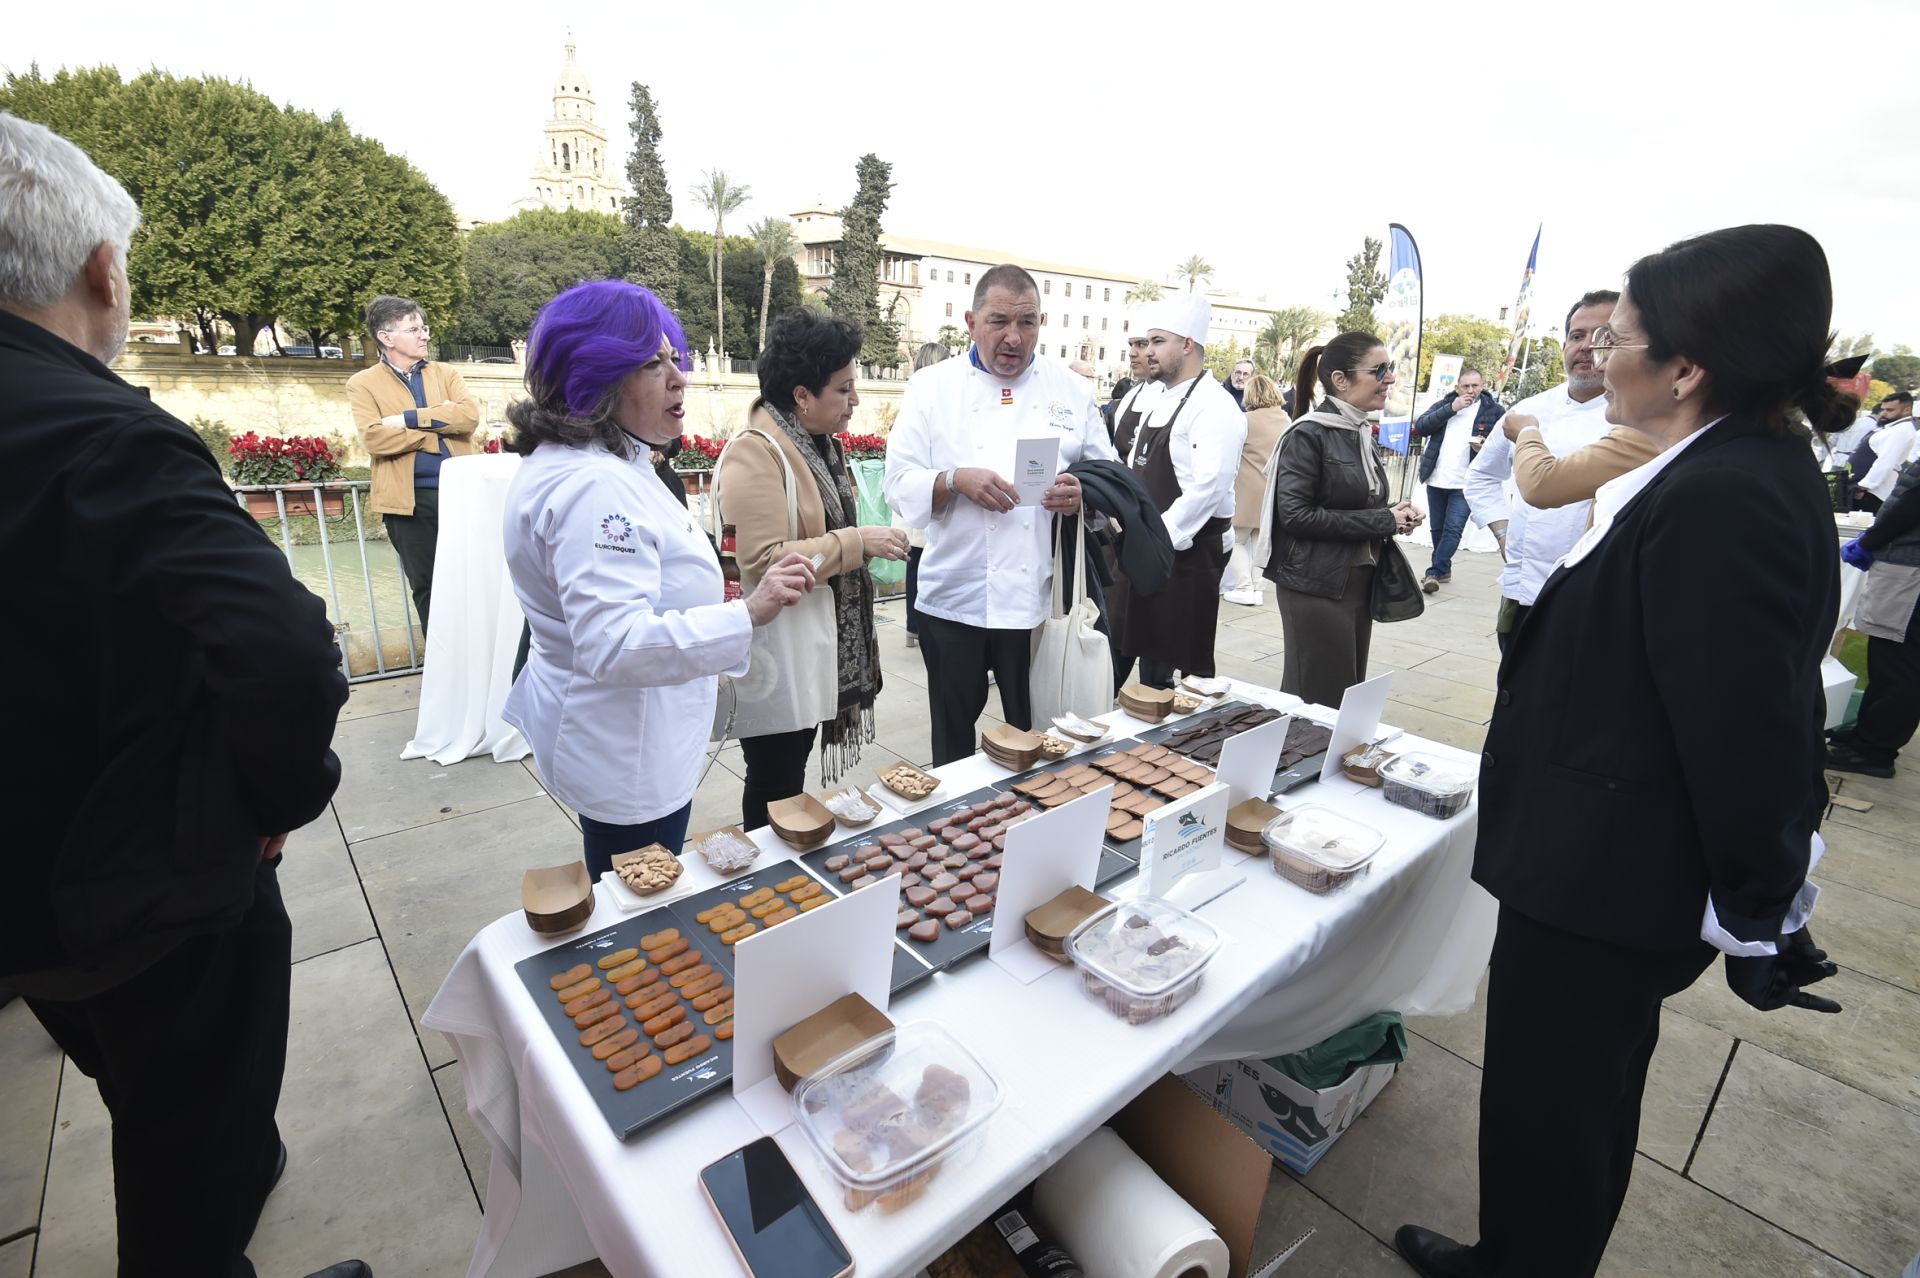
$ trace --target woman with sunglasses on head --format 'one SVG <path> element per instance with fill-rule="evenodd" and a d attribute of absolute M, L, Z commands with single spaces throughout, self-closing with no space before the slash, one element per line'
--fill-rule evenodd
<path fill-rule="evenodd" d="M 1687 239 L 1636 263 L 1593 354 L 1605 377 L 1609 421 L 1643 431 L 1661 451 L 1597 490 L 1590 527 L 1550 576 L 1506 653 L 1482 761 L 1474 876 L 1500 903 L 1490 967 L 1479 1136 L 1480 1240 L 1470 1248 L 1410 1224 L 1395 1235 L 1401 1254 L 1429 1278 L 1594 1275 L 1629 1187 L 1649 1062 L 1657 1043 L 1662 1000 L 1688 988 L 1724 952 L 1727 984 L 1756 1009 L 1841 1010 L 1802 988 L 1835 972 L 1805 928 L 1818 889 L 1807 883 L 1825 804 L 1822 667 L 1840 597 L 1830 503 L 1807 430 L 1838 431 L 1853 421 L 1853 405 L 1824 376 L 1833 296 L 1825 254 L 1811 235 L 1787 226 L 1744 226 Z"/>
<path fill-rule="evenodd" d="M 1371 628 L 1370 596 L 1379 543 L 1416 527 L 1423 517 L 1407 502 L 1389 505 L 1388 479 L 1378 458 L 1368 414 L 1383 407 L 1395 379 L 1386 346 L 1372 333 L 1348 332 L 1306 352 L 1294 381 L 1294 403 L 1312 404 L 1316 380 L 1324 395 L 1315 409 L 1297 418 L 1279 439 L 1267 501 L 1270 550 L 1262 575 L 1275 583 L 1284 636 L 1282 689 L 1313 703 L 1337 707 L 1346 688 L 1365 679 Z"/>
<path fill-rule="evenodd" d="M 685 338 L 678 321 L 650 290 L 622 281 L 595 281 L 565 291 L 542 308 L 530 334 L 525 381 L 530 397 L 510 405 L 514 449 L 525 457 L 509 488 L 504 553 L 532 635 L 530 655 L 509 696 L 503 716 L 526 735 L 549 793 L 579 813 L 587 868 L 596 877 L 609 870 L 612 855 L 657 843 L 679 853 L 705 756 L 720 675 L 746 672 L 752 629 L 769 623 L 813 587 L 809 560 L 793 554 L 772 565 L 749 596 L 728 603 L 714 547 L 650 462 L 650 451 L 680 439 L 686 376 Z"/>

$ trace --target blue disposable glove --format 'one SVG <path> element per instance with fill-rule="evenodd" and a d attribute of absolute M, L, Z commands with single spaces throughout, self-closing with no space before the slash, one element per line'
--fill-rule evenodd
<path fill-rule="evenodd" d="M 1862 545 L 1860 539 L 1856 538 L 1848 543 L 1842 548 L 1841 555 L 1843 562 L 1862 571 L 1868 571 L 1874 562 L 1874 555 Z"/>

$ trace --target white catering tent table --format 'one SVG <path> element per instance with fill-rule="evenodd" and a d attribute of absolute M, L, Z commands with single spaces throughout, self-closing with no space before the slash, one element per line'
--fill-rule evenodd
<path fill-rule="evenodd" d="M 404 759 L 426 757 L 444 766 L 488 752 L 498 762 L 516 761 L 531 752 L 521 733 L 501 719 L 524 622 L 505 562 L 503 530 L 507 490 L 520 462 L 519 455 L 503 453 L 448 458 L 441 468 L 439 522 L 432 596 L 432 611 L 415 733 L 400 756 Z"/>
<path fill-rule="evenodd" d="M 852 1252 L 861 1274 L 905 1275 L 930 1262 L 1163 1074 L 1214 1060 L 1297 1051 L 1378 1010 L 1444 1015 L 1469 1007 L 1491 947 L 1496 907 L 1469 878 L 1478 804 L 1443 822 L 1387 803 L 1379 791 L 1339 778 L 1294 791 L 1287 801 L 1325 803 L 1378 828 L 1388 837 L 1370 870 L 1333 895 L 1314 896 L 1283 881 L 1260 859 L 1224 853 L 1247 881 L 1200 909 L 1226 938 L 1193 999 L 1168 1017 L 1132 1027 L 1086 996 L 1069 966 L 1025 986 L 983 954 L 895 996 L 889 1014 L 897 1021 L 936 1020 L 960 1038 L 999 1078 L 1006 1099 L 977 1152 L 943 1166 L 933 1191 L 897 1213 L 851 1212 L 796 1126 L 776 1138 Z M 614 1135 L 513 968 L 515 962 L 559 942 L 533 934 L 517 911 L 483 928 L 461 955 L 422 1020 L 454 1040 L 463 1071 L 469 1112 L 490 1143 L 493 1158 L 485 1213 L 469 1274 L 506 1278 L 544 1274 L 598 1255 L 615 1276 L 733 1273 L 729 1243 L 697 1187 L 697 1170 L 761 1134 L 725 1089 L 623 1141 Z M 1009 774 L 978 754 L 938 770 L 956 797 Z M 588 931 L 622 919 L 603 883 Z M 685 871 L 702 889 L 722 881 L 698 857 L 688 857 Z M 768 861 L 797 855 L 765 829 L 756 833 Z M 1105 717 L 1123 738 L 1150 727 L 1117 711 Z M 1294 698 L 1237 684 L 1239 694 L 1285 708 Z M 1403 737 L 1398 745 L 1478 761 L 1444 745 Z M 1297 711 L 1331 724 L 1332 711 L 1309 706 Z M 1129 890 L 1130 877 L 1104 889 L 1109 895 Z"/>

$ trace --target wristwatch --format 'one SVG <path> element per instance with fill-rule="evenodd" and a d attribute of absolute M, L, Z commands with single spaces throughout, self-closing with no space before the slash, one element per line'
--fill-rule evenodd
<path fill-rule="evenodd" d="M 947 468 L 944 473 L 944 477 L 948 491 L 950 495 L 957 495 L 956 480 L 958 466 Z"/>

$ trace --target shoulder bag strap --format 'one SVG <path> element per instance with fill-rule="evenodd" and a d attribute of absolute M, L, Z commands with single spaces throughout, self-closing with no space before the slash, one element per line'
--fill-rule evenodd
<path fill-rule="evenodd" d="M 746 435 L 756 435 L 765 440 L 782 467 L 789 541 L 798 540 L 796 478 L 792 468 L 777 440 L 759 427 L 747 427 L 735 436 L 716 463 L 712 482 L 717 499 L 709 502 L 712 534 L 717 544 L 721 534 L 722 522 L 717 498 L 719 470 L 734 446 Z"/>

